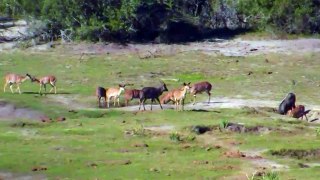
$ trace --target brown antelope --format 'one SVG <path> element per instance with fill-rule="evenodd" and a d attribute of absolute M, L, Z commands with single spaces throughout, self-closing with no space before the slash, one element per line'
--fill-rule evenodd
<path fill-rule="evenodd" d="M 124 87 L 125 89 L 125 85 L 123 85 L 119 84 L 119 87 L 115 88 L 116 87 L 108 88 L 106 92 L 107 102 L 107 106 L 109 109 L 109 104 L 112 97 L 114 100 L 114 108 L 116 104 L 116 99 L 118 103 L 118 106 L 120 106 L 120 98 L 119 98 L 121 93 L 125 90 Z"/>
<path fill-rule="evenodd" d="M 301 118 L 302 121 L 303 119 L 304 116 L 308 122 L 308 119 L 306 115 L 306 114 L 310 112 L 310 110 L 305 111 L 305 106 L 301 105 L 298 105 L 294 107 L 287 112 L 287 115 L 291 116 L 289 117 L 297 118 L 297 119 Z"/>
<path fill-rule="evenodd" d="M 201 82 L 193 84 L 190 90 L 190 92 L 194 97 L 193 105 L 195 104 L 196 100 L 196 94 L 202 94 L 200 93 L 205 92 L 207 93 L 209 97 L 208 104 L 210 103 L 210 98 L 211 94 L 210 92 L 212 88 L 212 87 L 211 83 L 207 82 L 208 81 L 204 81 L 202 82 Z"/>
<path fill-rule="evenodd" d="M 162 104 L 166 104 L 170 102 L 171 101 L 175 102 L 174 101 L 173 96 L 173 91 L 175 90 L 170 90 L 170 91 L 166 93 L 162 96 L 160 98 L 160 103 Z"/>
<path fill-rule="evenodd" d="M 6 92 L 6 88 L 8 84 L 9 85 L 11 92 L 14 93 L 12 87 L 15 83 L 17 87 L 16 89 L 16 93 L 18 90 L 21 95 L 20 86 L 20 84 L 28 79 L 31 79 L 31 76 L 28 74 L 26 74 L 26 76 L 17 75 L 17 74 L 10 73 L 10 74 L 5 75 L 5 81 L 4 88 L 4 92 Z"/>
<path fill-rule="evenodd" d="M 178 110 L 182 110 L 183 112 L 184 108 L 184 100 L 187 92 L 190 88 L 190 81 L 188 84 L 184 83 L 183 82 L 183 87 L 179 89 L 177 89 L 173 91 L 173 100 L 175 103 L 175 109 Z M 180 109 L 179 107 L 180 105 Z"/>
<path fill-rule="evenodd" d="M 141 91 L 142 90 L 134 89 L 126 89 L 124 94 L 125 102 L 126 106 L 128 106 L 128 102 L 132 100 L 133 99 L 139 99 L 140 96 L 139 95 Z"/>
<path fill-rule="evenodd" d="M 56 77 L 52 75 L 47 75 L 49 76 L 40 77 L 42 78 L 38 79 L 34 77 L 31 80 L 33 81 L 31 82 L 35 82 L 39 83 L 40 87 L 39 92 L 39 94 L 41 94 L 42 88 L 43 86 L 46 93 L 46 86 L 47 84 L 51 85 L 51 88 L 49 92 L 50 94 L 54 88 L 55 93 L 55 95 L 57 91 L 56 90 L 56 85 L 57 79 Z"/>

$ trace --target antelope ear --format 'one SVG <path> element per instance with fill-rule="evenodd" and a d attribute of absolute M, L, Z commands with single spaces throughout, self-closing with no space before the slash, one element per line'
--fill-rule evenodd
<path fill-rule="evenodd" d="M 188 85 L 184 82 L 183 85 L 184 86 Z"/>
<path fill-rule="evenodd" d="M 190 82 L 187 84 L 190 85 L 192 83 Z"/>

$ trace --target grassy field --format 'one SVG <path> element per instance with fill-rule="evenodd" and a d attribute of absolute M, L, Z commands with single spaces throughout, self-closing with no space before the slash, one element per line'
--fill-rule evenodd
<path fill-rule="evenodd" d="M 43 96 L 37 94 L 39 86 L 28 81 L 21 85 L 22 95 L 1 92 L 0 99 L 14 104 L 18 107 L 27 107 L 44 113 L 53 118 L 63 116 L 68 119 L 63 122 L 42 123 L 37 121 L 30 121 L 11 119 L 0 121 L 0 180 L 2 172 L 29 174 L 43 174 L 51 179 L 221 179 L 238 177 L 244 179 L 254 171 L 273 172 L 281 179 L 316 179 L 320 176 L 319 169 L 320 153 L 310 153 L 298 158 L 290 153 L 277 156 L 271 152 L 283 150 L 310 150 L 319 148 L 320 140 L 315 130 L 320 126 L 282 117 L 269 110 L 263 109 L 257 111 L 251 108 L 233 109 L 214 109 L 210 111 L 192 111 L 176 112 L 172 110 L 137 112 L 124 112 L 116 110 L 107 111 L 78 109 L 74 112 L 69 112 L 72 106 L 64 105 L 55 100 L 55 97 L 72 97 L 76 103 L 94 108 L 96 104 L 94 93 L 96 86 L 110 87 L 122 83 L 132 83 L 136 89 L 145 86 L 159 85 L 159 79 L 179 79 L 179 82 L 166 81 L 169 89 L 177 87 L 184 82 L 210 81 L 213 85 L 212 96 L 249 98 L 281 101 L 288 91 L 296 92 L 298 103 L 319 104 L 320 54 L 313 53 L 288 55 L 273 54 L 245 57 L 235 57 L 211 56 L 198 52 L 190 52 L 149 59 L 141 59 L 134 55 L 86 55 L 80 60 L 80 55 L 57 51 L 41 53 L 32 53 L 25 51 L 17 51 L 13 53 L 1 53 L 0 58 L 0 77 L 9 72 L 39 76 L 54 74 L 57 78 L 58 94 Z M 239 133 L 225 130 L 220 124 L 227 122 L 242 123 L 247 127 L 264 127 L 268 130 Z M 228 156 L 229 152 L 238 151 L 243 152 L 262 151 L 258 158 L 249 153 L 244 156 Z M 195 133 L 191 128 L 197 125 L 209 126 L 211 130 L 201 135 Z M 285 168 L 273 168 L 264 163 L 256 164 L 261 159 L 280 164 Z M 207 99 L 205 95 L 200 95 L 199 99 Z M 309 167 L 302 169 L 301 164 Z M 1 85 L 4 78 L 0 78 Z M 187 102 L 191 101 L 189 96 Z"/>

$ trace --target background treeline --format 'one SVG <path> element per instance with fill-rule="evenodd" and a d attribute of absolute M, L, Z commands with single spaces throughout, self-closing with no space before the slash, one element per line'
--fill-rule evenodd
<path fill-rule="evenodd" d="M 46 24 L 46 31 L 50 33 L 53 37 L 58 37 L 60 30 L 71 29 L 75 39 L 95 41 L 118 41 L 122 42 L 131 41 L 150 42 L 148 41 L 161 42 L 176 42 L 191 41 L 215 35 L 229 35 L 250 30 L 264 31 L 266 28 L 281 32 L 300 34 L 311 34 L 320 32 L 320 0 L 0 0 L 0 16 L 7 16 L 17 18 L 28 18 L 32 17 L 41 20 Z"/>

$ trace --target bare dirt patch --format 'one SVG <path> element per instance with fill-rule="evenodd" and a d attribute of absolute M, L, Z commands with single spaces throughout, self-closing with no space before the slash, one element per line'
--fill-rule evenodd
<path fill-rule="evenodd" d="M 206 41 L 181 44 L 130 44 L 123 45 L 112 43 L 99 43 L 95 44 L 77 43 L 65 44 L 57 47 L 66 52 L 71 52 L 74 54 L 82 54 L 82 56 L 89 56 L 93 54 L 115 54 L 119 55 L 124 54 L 135 54 L 141 58 L 153 58 L 161 56 L 169 56 L 178 53 L 193 51 L 198 51 L 206 54 L 213 55 L 235 56 L 237 57 L 263 54 L 270 53 L 278 53 L 291 54 L 297 52 L 320 52 L 320 39 L 305 39 L 283 40 L 243 40 L 241 38 L 229 40 L 219 39 L 211 39 Z"/>
<path fill-rule="evenodd" d="M 26 108 L 18 108 L 14 105 L 4 101 L 0 101 L 0 120 L 3 119 L 3 120 L 18 119 L 38 120 L 40 120 L 45 116 L 43 113 L 33 110 Z"/>
<path fill-rule="evenodd" d="M 0 171 L 0 179 L 7 180 L 43 180 L 47 179 L 44 175 L 38 174 L 26 174 L 16 173 Z"/>

